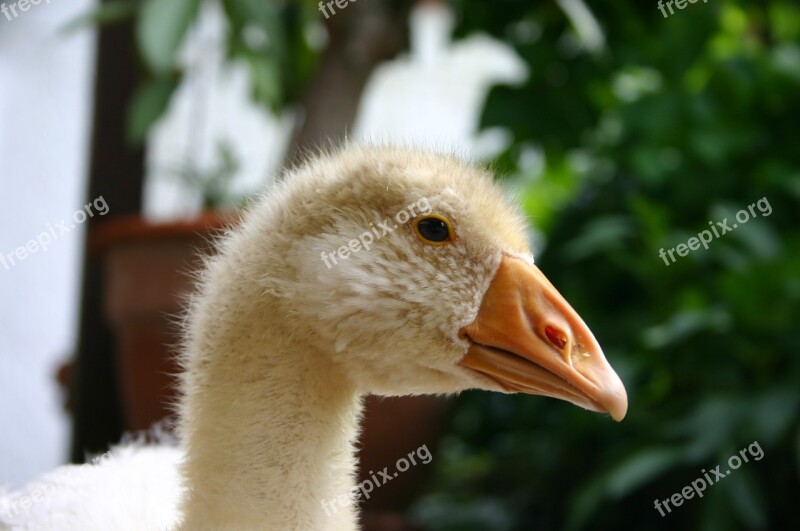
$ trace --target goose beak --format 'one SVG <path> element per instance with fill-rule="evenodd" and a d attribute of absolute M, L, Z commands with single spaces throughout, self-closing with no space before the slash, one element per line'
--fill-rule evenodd
<path fill-rule="evenodd" d="M 461 330 L 461 337 L 470 340 L 470 348 L 458 364 L 491 379 L 505 391 L 542 395 L 562 399 L 587 409 L 599 412 L 607 412 L 617 421 L 622 420 L 627 410 L 627 395 L 621 380 L 608 363 L 596 339 L 583 321 L 537 267 L 517 257 L 504 255 L 498 270 L 483 299 L 476 320 Z"/>

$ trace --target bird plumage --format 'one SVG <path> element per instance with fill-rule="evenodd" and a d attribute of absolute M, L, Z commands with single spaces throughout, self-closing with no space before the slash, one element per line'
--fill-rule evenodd
<path fill-rule="evenodd" d="M 147 448 L 123 449 L 85 478 L 100 485 L 119 479 L 121 490 L 107 490 L 120 514 L 141 514 L 143 498 L 160 491 L 149 482 L 164 481 L 163 509 L 147 514 L 155 526 L 143 525 L 136 529 L 356 529 L 358 516 L 355 504 L 328 515 L 321 503 L 354 490 L 355 450 L 363 396 L 455 393 L 468 388 L 559 395 L 522 378 L 513 390 L 505 379 L 509 371 L 541 373 L 501 348 L 475 349 L 470 367 L 459 365 L 476 342 L 464 332 L 483 334 L 488 328 L 475 329 L 484 298 L 502 264 L 514 263 L 517 272 L 534 266 L 527 243 L 526 220 L 488 173 L 452 157 L 407 148 L 351 146 L 313 159 L 290 172 L 246 211 L 240 226 L 219 240 L 216 253 L 208 258 L 186 315 L 181 380 L 182 399 L 178 408 L 180 449 L 168 454 L 178 468 L 148 476 L 109 476 L 127 463 L 143 472 L 148 460 Z M 75 518 L 86 515 L 89 525 L 57 527 L 42 524 L 38 529 L 114 529 L 89 518 L 89 513 L 105 515 L 103 498 L 87 496 L 66 505 L 56 501 L 60 491 L 14 521 L 52 522 L 56 512 L 75 508 Z M 567 318 L 552 317 L 569 337 L 563 371 L 573 371 L 575 349 L 591 350 L 594 361 L 606 363 L 593 337 L 568 306 Z M 568 399 L 587 407 L 624 414 L 617 378 L 607 390 L 591 370 L 580 381 L 590 399 Z M 418 219 L 432 213 L 451 224 L 453 237 L 442 246 L 420 238 Z M 563 306 L 551 286 L 535 296 L 548 309 Z M 481 356 L 495 356 L 505 371 L 493 378 L 494 362 L 487 367 Z M 71 476 L 78 468 L 57 470 L 56 476 Z M 364 233 L 373 234 L 368 250 Z M 323 259 L 333 251 L 337 261 Z"/>

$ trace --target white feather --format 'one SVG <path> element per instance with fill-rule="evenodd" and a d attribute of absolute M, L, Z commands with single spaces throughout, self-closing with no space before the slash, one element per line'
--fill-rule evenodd
<path fill-rule="evenodd" d="M 179 522 L 178 503 L 183 491 L 178 471 L 182 453 L 178 448 L 164 445 L 135 445 L 118 447 L 94 460 L 94 464 L 63 466 L 29 484 L 23 489 L 0 497 L 0 529 L 8 530 L 55 531 L 118 531 L 165 530 L 171 529 Z"/>

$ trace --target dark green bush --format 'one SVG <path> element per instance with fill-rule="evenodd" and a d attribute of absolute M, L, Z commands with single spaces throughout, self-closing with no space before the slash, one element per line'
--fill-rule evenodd
<path fill-rule="evenodd" d="M 696 2 L 664 19 L 655 3 L 606 2 L 590 5 L 606 34 L 605 48 L 592 53 L 581 49 L 567 18 L 554 2 L 458 2 L 462 33 L 485 30 L 512 44 L 530 67 L 531 77 L 523 87 L 494 89 L 485 107 L 483 126 L 510 128 L 514 142 L 494 163 L 519 194 L 539 234 L 537 263 L 589 324 L 629 390 L 630 411 L 622 424 L 547 398 L 467 393 L 459 399 L 448 434 L 436 452 L 436 478 L 414 513 L 432 529 L 593 529 L 800 529 L 800 421 L 800 232 L 800 5 L 790 1 Z M 750 462 L 662 518 L 654 506 L 711 469 L 757 440 L 765 458 Z M 767 216 L 755 208 L 756 217 L 667 266 L 659 255 L 660 248 L 670 249 L 726 217 L 732 226 L 736 212 L 764 198 L 773 211 Z"/>

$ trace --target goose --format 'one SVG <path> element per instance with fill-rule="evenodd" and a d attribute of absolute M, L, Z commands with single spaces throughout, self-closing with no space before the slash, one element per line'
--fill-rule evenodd
<path fill-rule="evenodd" d="M 359 528 L 355 454 L 364 395 L 455 394 L 468 389 L 550 396 L 622 420 L 627 410 L 626 390 L 586 324 L 538 269 L 527 243 L 527 221 L 490 173 L 459 157 L 407 147 L 348 145 L 317 154 L 290 170 L 246 211 L 238 225 L 219 238 L 214 256 L 207 258 L 185 314 L 176 445 L 128 444 L 116 448 L 87 465 L 64 465 L 0 501 L 3 529 L 114 530 L 178 529 L 353 530 Z"/>

